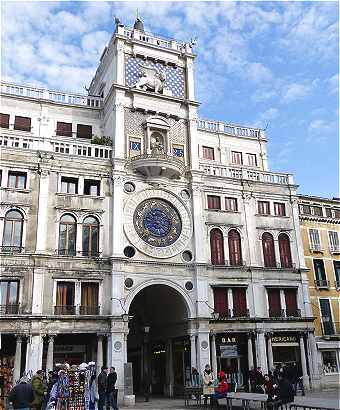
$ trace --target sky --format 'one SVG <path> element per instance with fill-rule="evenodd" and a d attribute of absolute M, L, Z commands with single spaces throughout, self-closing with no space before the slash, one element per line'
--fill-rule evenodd
<path fill-rule="evenodd" d="M 196 98 L 201 104 L 199 111 L 200 117 L 248 126 L 266 128 L 270 170 L 280 172 L 293 173 L 301 194 L 339 198 L 339 10 L 337 2 L 312 2 L 249 1 L 233 2 L 101 2 L 27 2 L 1 1 L 1 74 L 3 80 L 32 84 L 58 90 L 84 93 L 94 74 L 102 52 L 114 30 L 114 16 L 118 16 L 124 25 L 133 26 L 137 8 L 147 31 L 185 41 L 197 37 L 195 72 L 195 86 Z"/>

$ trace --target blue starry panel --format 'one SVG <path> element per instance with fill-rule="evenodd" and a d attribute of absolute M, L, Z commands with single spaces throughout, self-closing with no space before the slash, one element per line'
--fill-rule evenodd
<path fill-rule="evenodd" d="M 184 157 L 184 149 L 180 148 L 173 148 L 173 152 L 175 156 L 180 157 Z"/>
<path fill-rule="evenodd" d="M 139 151 L 141 150 L 141 144 L 140 142 L 130 141 L 130 150 L 134 150 Z"/>
<path fill-rule="evenodd" d="M 162 64 L 149 61 L 145 61 L 140 58 L 131 57 L 126 60 L 126 86 L 133 87 L 139 79 L 139 74 L 141 70 L 141 66 L 147 66 L 155 68 L 160 72 L 162 72 L 166 79 L 165 82 L 165 87 L 171 90 L 174 97 L 185 98 L 184 73 L 184 69 L 179 67 L 173 68 L 175 67 L 165 66 Z"/>

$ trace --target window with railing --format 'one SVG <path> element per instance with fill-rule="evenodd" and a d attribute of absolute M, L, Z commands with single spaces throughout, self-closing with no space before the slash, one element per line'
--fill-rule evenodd
<path fill-rule="evenodd" d="M 326 218 L 327 217 L 331 218 L 332 216 L 332 209 L 327 207 L 325 209 Z"/>
<path fill-rule="evenodd" d="M 328 299 L 323 299 L 319 299 L 321 314 L 321 319 L 322 323 L 323 331 L 325 335 L 333 335 L 335 332 L 331 309 L 330 300 Z"/>
<path fill-rule="evenodd" d="M 338 289 L 340 289 L 340 260 L 335 261 L 334 259 L 333 264 L 334 269 L 335 283 L 335 287 Z"/>
<path fill-rule="evenodd" d="M 313 214 L 316 216 L 323 216 L 322 207 L 318 206 L 313 206 Z"/>
<path fill-rule="evenodd" d="M 300 210 L 302 210 L 302 213 L 306 215 L 311 215 L 311 207 L 310 205 L 306 205 L 304 204 L 300 206 Z"/>
<path fill-rule="evenodd" d="M 269 316 L 270 317 L 274 318 L 283 316 L 283 312 L 281 308 L 280 289 L 276 288 L 268 288 L 267 291 L 268 298 Z"/>
<path fill-rule="evenodd" d="M 322 250 L 320 236 L 319 230 L 315 229 L 309 229 L 309 233 L 310 249 L 313 251 L 320 251 Z"/>
<path fill-rule="evenodd" d="M 246 287 L 213 287 L 214 303 L 214 311 L 218 313 L 220 319 L 225 319 L 235 317 L 249 317 L 249 311 L 247 307 Z"/>
<path fill-rule="evenodd" d="M 221 209 L 221 199 L 219 196 L 209 195 L 207 197 L 208 209 L 212 209 L 219 210 Z"/>
<path fill-rule="evenodd" d="M 15 314 L 19 313 L 19 281 L 1 280 L 0 283 L 0 314 Z"/>
<path fill-rule="evenodd" d="M 326 350 L 321 352 L 322 356 L 323 373 L 327 374 L 334 374 L 339 373 L 339 364 L 337 358 L 337 350 Z"/>
<path fill-rule="evenodd" d="M 284 290 L 285 303 L 286 315 L 288 317 L 299 317 L 300 315 L 300 311 L 298 310 L 297 301 L 297 290 L 294 288 L 288 288 Z"/>
<path fill-rule="evenodd" d="M 58 281 L 56 291 L 56 303 L 54 308 L 55 314 L 60 315 L 75 315 L 75 282 L 64 282 Z"/>
<path fill-rule="evenodd" d="M 4 220 L 4 227 L 2 244 L 1 248 L 2 252 L 16 253 L 20 253 L 22 250 L 22 241 L 24 218 L 21 212 L 17 210 L 11 210 L 6 213 Z"/>
<path fill-rule="evenodd" d="M 321 259 L 313 259 L 313 264 L 315 276 L 315 283 L 316 287 L 321 288 L 328 288 L 329 284 L 327 279 L 326 277 L 326 273 L 324 265 L 324 261 Z"/>
<path fill-rule="evenodd" d="M 31 118 L 27 117 L 17 116 L 15 116 L 14 128 L 15 130 L 28 131 L 28 132 L 31 131 Z"/>
<path fill-rule="evenodd" d="M 9 171 L 8 174 L 8 186 L 9 188 L 22 189 L 26 189 L 27 175 L 27 173 L 26 172 L 14 171 Z"/>
<path fill-rule="evenodd" d="M 98 303 L 99 293 L 99 284 L 90 282 L 81 282 L 81 304 L 79 313 L 82 315 L 99 315 L 99 307 Z"/>
<path fill-rule="evenodd" d="M 336 253 L 340 252 L 339 238 L 338 233 L 337 231 L 328 231 L 329 241 L 329 247 L 331 252 Z"/>
<path fill-rule="evenodd" d="M 59 241 L 58 254 L 65 256 L 76 256 L 76 229 L 77 227 L 76 220 L 71 214 L 66 214 L 61 217 L 59 227 Z"/>
<path fill-rule="evenodd" d="M 233 309 L 232 313 L 233 317 L 247 317 L 249 314 L 249 310 L 248 312 L 247 305 L 246 288 L 244 287 L 233 287 L 231 288 L 233 300 Z"/>
<path fill-rule="evenodd" d="M 3 128 L 7 128 L 8 130 L 9 126 L 9 122 L 10 116 L 9 114 L 5 114 L 1 113 L 0 116 L 0 127 Z"/>

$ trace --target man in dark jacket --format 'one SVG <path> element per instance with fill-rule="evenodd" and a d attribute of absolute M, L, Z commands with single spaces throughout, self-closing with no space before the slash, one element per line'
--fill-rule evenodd
<path fill-rule="evenodd" d="M 14 409 L 29 410 L 34 398 L 33 390 L 30 384 L 28 384 L 26 379 L 22 378 L 18 384 L 11 390 L 8 396 L 9 402 L 13 403 L 12 404 Z"/>
<path fill-rule="evenodd" d="M 115 388 L 115 384 L 117 380 L 117 374 L 114 367 L 110 367 L 110 372 L 107 378 L 107 410 L 111 410 L 110 409 L 111 406 L 113 410 L 118 410 L 117 403 L 117 391 Z"/>
<path fill-rule="evenodd" d="M 101 367 L 101 372 L 98 376 L 98 383 L 97 381 L 99 399 L 98 404 L 98 410 L 104 410 L 106 400 L 107 390 L 107 375 L 108 369 L 105 365 Z"/>
<path fill-rule="evenodd" d="M 294 401 L 294 392 L 293 387 L 289 381 L 286 377 L 280 374 L 278 377 L 279 386 L 278 393 L 279 398 L 282 402 L 282 404 L 286 404 L 290 403 Z"/>

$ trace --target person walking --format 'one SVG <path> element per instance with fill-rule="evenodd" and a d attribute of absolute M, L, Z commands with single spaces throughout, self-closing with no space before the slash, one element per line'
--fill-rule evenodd
<path fill-rule="evenodd" d="M 107 379 L 107 410 L 111 410 L 110 409 L 111 406 L 113 410 L 118 410 L 117 403 L 117 391 L 115 387 L 115 386 L 117 379 L 117 374 L 114 367 L 111 367 Z"/>
<path fill-rule="evenodd" d="M 287 379 L 285 375 L 281 374 L 278 377 L 278 394 L 280 401 L 281 399 L 282 404 L 288 404 L 294 401 L 294 391 L 292 386 L 288 379 Z"/>
<path fill-rule="evenodd" d="M 32 402 L 34 398 L 33 390 L 31 385 L 27 383 L 27 379 L 23 377 L 15 387 L 9 392 L 8 399 L 11 404 L 12 402 L 13 409 L 30 410 Z"/>
<path fill-rule="evenodd" d="M 203 372 L 203 389 L 204 401 L 204 405 L 207 405 L 208 396 L 210 396 L 211 397 L 214 393 L 214 377 L 211 369 L 209 364 L 207 364 L 204 371 Z"/>
<path fill-rule="evenodd" d="M 43 379 L 43 370 L 38 370 L 34 376 L 32 377 L 31 384 L 33 390 L 34 398 L 32 402 L 31 407 L 36 410 L 41 410 L 44 399 L 45 396 L 47 391 L 46 386 Z"/>
<path fill-rule="evenodd" d="M 96 408 L 96 403 L 97 403 L 99 399 L 97 387 L 96 382 L 96 376 L 94 375 L 92 375 L 90 379 L 89 386 L 89 410 L 95 410 Z"/>
<path fill-rule="evenodd" d="M 108 369 L 105 365 L 101 367 L 101 372 L 98 376 L 98 384 L 97 382 L 99 399 L 98 404 L 98 410 L 104 410 L 105 404 L 106 404 L 107 388 L 107 375 Z"/>
<path fill-rule="evenodd" d="M 194 367 L 192 367 L 191 376 L 191 386 L 194 387 L 199 387 L 200 385 L 200 378 L 198 370 Z"/>
<path fill-rule="evenodd" d="M 223 371 L 219 371 L 221 372 L 218 375 L 218 379 L 219 381 L 216 393 L 215 393 L 211 396 L 213 403 L 214 404 L 219 405 L 218 400 L 219 399 L 226 398 L 229 390 L 229 385 L 226 380 L 226 376 L 224 372 Z"/>

